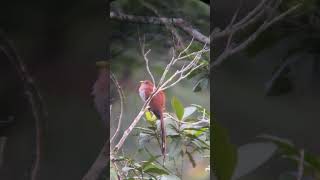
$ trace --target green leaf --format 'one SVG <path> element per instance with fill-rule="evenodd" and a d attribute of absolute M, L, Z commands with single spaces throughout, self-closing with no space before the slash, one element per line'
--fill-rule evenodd
<path fill-rule="evenodd" d="M 205 132 L 209 130 L 209 128 L 207 127 L 198 128 L 194 128 L 190 126 L 189 128 L 188 125 L 185 129 L 184 127 L 183 130 L 186 134 L 190 134 L 196 136 L 194 137 L 198 137 Z"/>
<path fill-rule="evenodd" d="M 190 107 L 185 107 L 184 109 L 184 113 L 182 119 L 184 119 L 188 117 L 194 113 L 197 109 L 197 108 L 193 106 L 188 106 Z"/>
<path fill-rule="evenodd" d="M 237 156 L 236 147 L 232 144 L 230 142 L 228 134 L 226 129 L 222 127 L 216 122 L 214 122 L 213 125 L 213 130 L 214 134 L 212 143 L 213 142 L 214 143 L 212 147 L 214 147 L 212 152 L 213 164 L 213 171 L 216 176 L 218 180 L 230 180 L 233 174 L 236 164 L 237 160 Z"/>
<path fill-rule="evenodd" d="M 146 111 L 145 114 L 146 121 L 151 124 L 155 124 L 157 119 L 155 115 L 149 111 Z"/>
<path fill-rule="evenodd" d="M 156 155 L 158 156 L 151 156 L 149 160 L 145 162 L 142 163 L 142 168 L 145 168 L 146 167 L 156 160 L 158 158 L 162 156 L 160 155 Z"/>
<path fill-rule="evenodd" d="M 202 90 L 201 83 L 201 81 L 205 80 L 203 79 L 202 79 L 198 81 L 197 82 L 194 86 L 192 90 L 194 92 L 198 92 Z"/>
<path fill-rule="evenodd" d="M 297 163 L 298 163 L 300 156 L 300 149 L 298 148 L 292 143 L 288 140 L 281 138 L 269 135 L 261 135 L 257 137 L 259 137 L 271 142 L 278 146 L 281 155 L 283 155 L 283 157 L 290 159 Z M 310 168 L 320 171 L 320 157 L 316 155 L 306 152 L 305 151 L 304 160 L 304 164 L 306 167 L 304 168 Z"/>
<path fill-rule="evenodd" d="M 168 147 L 169 148 L 168 153 L 170 159 L 172 159 L 177 158 L 182 149 L 182 142 L 181 138 L 174 138 Z"/>
<path fill-rule="evenodd" d="M 210 119 L 210 112 L 206 110 L 206 109 L 199 105 L 195 104 L 190 104 L 193 106 L 197 108 L 199 113 L 203 114 L 204 113 L 206 117 L 209 117 Z"/>
<path fill-rule="evenodd" d="M 174 126 L 176 125 L 171 124 L 167 124 L 166 128 L 165 126 L 166 131 L 166 135 L 169 136 L 175 136 L 179 135 L 179 130 Z"/>
<path fill-rule="evenodd" d="M 139 132 L 148 134 L 153 135 L 154 133 L 154 131 L 152 131 L 152 127 L 145 128 L 141 127 L 135 127 L 133 128 L 139 130 Z"/>
<path fill-rule="evenodd" d="M 239 147 L 238 150 L 238 159 L 236 168 L 233 177 L 233 179 L 237 179 L 251 172 L 260 166 L 272 157 L 277 149 L 277 146 L 272 143 L 253 143 L 251 144 L 247 144 Z"/>
<path fill-rule="evenodd" d="M 162 174 L 168 175 L 169 173 L 168 171 L 159 165 L 158 165 L 154 163 L 151 163 L 149 164 L 143 168 L 143 171 L 147 173 L 157 174 L 160 175 L 164 175 Z"/>
<path fill-rule="evenodd" d="M 152 138 L 153 137 L 149 134 L 145 133 L 141 133 L 140 132 L 138 141 L 139 147 L 139 149 L 143 149 L 144 148 L 146 143 L 150 142 L 150 141 Z"/>
<path fill-rule="evenodd" d="M 268 135 L 266 134 L 262 134 L 264 135 L 259 135 L 258 138 L 265 139 L 263 140 L 269 141 L 277 145 L 281 152 L 281 153 L 285 154 L 289 156 L 290 155 L 297 154 L 299 153 L 297 149 L 296 150 L 293 144 L 293 143 L 286 139 L 277 137 L 275 136 Z"/>
<path fill-rule="evenodd" d="M 179 120 L 182 120 L 182 118 L 184 114 L 184 108 L 181 102 L 175 97 L 173 97 L 171 101 L 171 104 L 173 108 L 175 111 L 176 115 Z"/>
<path fill-rule="evenodd" d="M 193 88 L 193 92 L 198 92 L 202 90 L 202 88 L 208 87 L 208 79 L 207 77 L 203 77 L 199 79 L 196 83 Z"/>
<path fill-rule="evenodd" d="M 191 134 L 186 134 L 187 137 L 191 138 L 193 142 L 199 142 L 200 143 L 202 148 L 206 149 L 210 149 L 210 145 L 199 137 L 196 136 Z"/>

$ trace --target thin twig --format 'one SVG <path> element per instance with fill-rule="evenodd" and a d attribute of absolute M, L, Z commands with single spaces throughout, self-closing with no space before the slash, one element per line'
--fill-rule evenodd
<path fill-rule="evenodd" d="M 234 23 L 237 17 L 240 10 L 240 7 L 239 7 L 233 16 L 229 26 L 230 26 L 231 28 Z M 230 45 L 234 32 L 233 30 L 230 34 L 230 36 L 228 38 L 227 42 L 226 49 L 230 49 L 229 48 Z"/>
<path fill-rule="evenodd" d="M 257 14 L 259 14 L 262 12 L 264 12 L 264 7 L 266 3 L 269 0 L 263 0 L 252 10 L 243 18 L 238 22 L 231 26 L 228 26 L 225 30 L 217 32 L 212 32 L 211 36 L 210 34 L 211 41 L 215 40 L 222 37 L 229 35 L 233 32 L 235 32 L 247 26 L 249 21 L 252 21 L 253 19 L 257 20 Z"/>
<path fill-rule="evenodd" d="M 129 135 L 137 124 L 145 112 L 151 100 L 157 93 L 173 86 L 180 82 L 181 80 L 186 78 L 190 73 L 197 69 L 201 67 L 202 66 L 201 62 L 199 65 L 199 60 L 201 56 L 201 54 L 210 51 L 206 49 L 206 43 L 203 48 L 199 51 L 192 53 L 191 53 L 188 55 L 184 56 L 184 58 L 180 57 L 174 58 L 174 56 L 166 67 L 164 72 L 161 77 L 160 82 L 165 81 L 163 83 L 159 83 L 154 91 L 144 103 L 139 112 L 130 125 L 124 132 L 122 136 L 122 137 L 117 144 L 113 149 L 111 153 L 113 157 L 120 149 Z M 195 56 L 192 61 L 190 61 L 187 65 L 182 67 L 181 69 L 176 71 L 173 75 L 166 80 L 164 81 L 165 78 L 164 78 L 167 73 L 176 61 L 189 57 L 190 55 L 191 54 Z"/>
<path fill-rule="evenodd" d="M 223 53 L 219 55 L 217 59 L 210 65 L 211 69 L 221 64 L 225 59 L 234 54 L 244 49 L 251 43 L 263 32 L 272 25 L 277 22 L 281 20 L 286 16 L 291 13 L 299 7 L 301 6 L 301 4 L 297 4 L 297 5 L 282 13 L 278 16 L 269 21 L 266 21 L 252 34 L 244 41 L 240 44 L 234 48 L 225 49 Z"/>
<path fill-rule="evenodd" d="M 124 100 L 123 96 L 124 97 L 122 89 L 117 80 L 115 75 L 111 72 L 111 78 L 117 89 L 120 99 L 120 112 L 118 120 L 118 125 L 116 130 L 114 134 L 110 140 L 110 145 L 112 145 L 112 143 L 118 134 L 121 126 L 122 118 L 124 109 L 123 108 Z"/>
<path fill-rule="evenodd" d="M 151 49 L 150 49 L 144 54 L 143 55 L 146 65 L 147 72 L 148 72 L 152 80 L 153 84 L 155 84 L 155 79 L 150 69 L 149 64 L 149 60 L 147 56 L 148 56 L 148 55 L 151 51 Z"/>
<path fill-rule="evenodd" d="M 144 16 L 138 16 L 126 14 L 119 12 L 110 11 L 110 18 L 113 19 L 123 21 L 127 21 L 135 23 L 155 24 L 163 25 L 167 24 L 171 24 L 178 27 L 193 37 L 198 41 L 202 43 L 210 44 L 210 39 L 194 28 L 187 22 L 181 18 L 168 18 L 164 17 Z"/>
<path fill-rule="evenodd" d="M 146 65 L 147 72 L 148 72 L 152 80 L 152 83 L 155 84 L 155 79 L 150 69 L 149 64 L 149 60 L 147 56 L 151 51 L 151 49 L 149 49 L 146 53 L 145 50 L 145 37 L 144 35 L 143 40 L 142 42 L 140 35 L 138 30 L 138 35 L 141 51 L 142 55 L 144 58 Z"/>
<path fill-rule="evenodd" d="M 173 36 L 173 37 L 177 39 L 178 44 L 177 47 L 175 42 L 173 42 L 176 48 L 176 49 L 180 49 L 184 47 L 184 43 L 182 38 L 172 24 L 165 22 L 167 21 L 162 21 L 164 19 L 160 18 L 163 17 L 158 11 L 152 4 L 145 2 L 147 1 L 140 0 L 140 3 L 144 6 L 151 10 L 152 11 L 159 17 L 162 22 L 168 30 Z"/>
<path fill-rule="evenodd" d="M 112 159 L 112 163 L 117 174 L 118 180 L 123 180 L 121 172 L 121 169 L 120 171 L 115 161 L 113 160 Z"/>

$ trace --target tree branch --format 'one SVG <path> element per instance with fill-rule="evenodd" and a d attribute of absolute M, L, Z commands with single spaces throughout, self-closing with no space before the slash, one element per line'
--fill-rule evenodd
<path fill-rule="evenodd" d="M 177 49 L 182 49 L 184 47 L 184 43 L 182 38 L 173 26 L 172 24 L 167 23 L 163 21 L 162 22 L 168 30 L 173 36 L 177 41 L 177 46 L 173 39 L 173 43 Z M 161 17 L 163 17 L 158 11 L 152 4 L 145 2 L 147 1 L 140 0 L 140 3 L 149 9 L 162 20 Z"/>
<path fill-rule="evenodd" d="M 111 78 L 117 89 L 120 99 L 120 112 L 118 120 L 118 125 L 116 130 L 114 134 L 110 140 L 110 145 L 112 145 L 112 143 L 118 134 L 120 129 L 122 120 L 123 112 L 124 97 L 122 89 L 117 80 L 114 74 L 111 71 Z"/>
<path fill-rule="evenodd" d="M 145 62 L 147 71 L 149 74 L 151 78 L 153 84 L 155 84 L 155 79 L 150 69 L 149 64 L 149 60 L 147 56 L 150 53 L 151 49 L 149 49 L 146 53 L 145 50 L 145 35 L 142 42 L 140 36 L 138 33 L 139 39 L 139 41 L 141 49 L 142 56 L 144 57 Z"/>
<path fill-rule="evenodd" d="M 164 17 L 144 16 L 138 16 L 126 14 L 119 12 L 110 11 L 110 18 L 113 19 L 122 21 L 126 21 L 134 23 L 152 24 L 165 25 L 173 25 L 180 28 L 182 30 L 187 33 L 191 36 L 196 40 L 202 43 L 204 43 L 210 45 L 210 39 L 194 28 L 187 22 L 181 18 L 168 18 Z"/>
<path fill-rule="evenodd" d="M 233 32 L 236 32 L 250 24 L 256 21 L 261 14 L 264 13 L 264 7 L 266 3 L 269 0 L 262 0 L 258 5 L 243 18 L 238 22 L 234 24 L 232 24 L 227 27 L 222 31 L 216 32 L 212 32 L 211 36 L 210 34 L 211 41 L 215 40 L 222 37 L 229 35 Z M 251 23 L 248 23 L 249 22 Z"/>
<path fill-rule="evenodd" d="M 212 69 L 217 66 L 221 64 L 225 59 L 234 54 L 244 49 L 251 43 L 263 32 L 272 25 L 277 22 L 281 20 L 286 16 L 291 13 L 299 7 L 301 6 L 301 4 L 297 4 L 297 5 L 284 12 L 268 21 L 266 20 L 263 24 L 258 27 L 258 29 L 245 40 L 237 46 L 233 48 L 229 48 L 224 50 L 210 66 L 211 68 Z"/>
<path fill-rule="evenodd" d="M 154 91 L 150 96 L 145 102 L 141 108 L 140 112 L 139 112 L 130 125 L 124 132 L 122 136 L 122 137 L 114 148 L 111 153 L 111 160 L 115 158 L 114 157 L 123 145 L 125 141 L 134 128 L 137 124 L 145 112 L 150 102 L 155 95 L 159 92 L 167 89 L 174 86 L 182 80 L 186 78 L 190 73 L 199 68 L 204 64 L 200 63 L 199 62 L 200 58 L 203 53 L 208 52 L 209 52 L 209 49 L 206 49 L 206 43 L 200 51 L 197 51 L 184 56 L 181 55 L 184 53 L 180 53 L 178 57 L 175 58 L 173 53 L 173 56 L 171 60 L 166 67 L 164 72 L 159 82 Z M 166 80 L 164 80 L 166 75 L 172 66 L 179 60 L 185 59 L 189 57 L 194 56 L 193 60 L 191 60 L 188 64 L 181 67 L 181 69 L 177 70 L 173 75 Z M 186 49 L 182 51 L 183 52 L 187 51 L 186 50 Z M 188 48 L 192 45 L 190 45 L 186 48 Z"/>

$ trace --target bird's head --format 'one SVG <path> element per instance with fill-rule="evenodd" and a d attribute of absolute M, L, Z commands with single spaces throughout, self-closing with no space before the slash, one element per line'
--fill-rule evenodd
<path fill-rule="evenodd" d="M 153 83 L 149 80 L 143 80 L 145 81 L 140 81 L 141 85 L 152 86 L 153 86 Z"/>

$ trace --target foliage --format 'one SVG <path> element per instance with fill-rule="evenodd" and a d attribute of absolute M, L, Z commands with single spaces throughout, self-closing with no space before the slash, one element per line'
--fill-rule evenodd
<path fill-rule="evenodd" d="M 319 1 L 313 0 L 287 0 L 282 2 L 279 8 L 279 11 L 283 11 L 288 8 L 295 6 L 298 3 L 302 3 L 302 5 L 297 12 L 287 18 L 281 23 L 262 33 L 246 50 L 249 57 L 253 57 L 263 52 L 269 52 L 269 50 L 273 50 L 286 41 L 286 53 L 277 61 L 278 65 L 274 67 L 274 70 L 270 79 L 266 84 L 265 91 L 267 95 L 282 95 L 291 92 L 294 88 L 293 75 L 289 76 L 292 74 L 292 65 L 304 58 L 299 58 L 301 55 L 306 54 L 313 56 L 314 62 L 313 68 L 309 71 L 315 71 L 318 67 L 318 63 L 320 55 L 319 53 L 320 41 L 320 36 L 319 32 L 320 26 Z M 295 42 L 287 43 L 291 40 Z M 298 60 L 292 60 L 296 58 Z"/>
<path fill-rule="evenodd" d="M 314 180 L 320 178 L 320 156 L 309 152 L 304 152 L 304 157 L 301 163 L 301 149 L 288 140 L 274 136 L 264 134 L 257 137 L 258 142 L 250 143 L 241 146 L 237 148 L 233 145 L 230 142 L 227 131 L 216 122 L 214 122 L 213 127 L 215 134 L 213 141 L 214 143 L 214 147 L 213 166 L 215 178 L 218 180 L 234 180 L 251 173 L 260 166 L 268 162 L 273 157 L 284 158 L 295 164 L 297 168 L 293 170 L 286 170 L 279 175 L 279 180 L 295 180 L 298 176 L 298 166 L 303 166 L 303 175 L 302 180 Z"/>
<path fill-rule="evenodd" d="M 168 148 L 167 157 L 163 164 L 161 162 L 163 157 L 160 154 L 161 141 L 160 132 L 160 125 L 159 121 L 155 122 L 154 117 L 151 112 L 146 112 L 145 120 L 147 123 L 147 127 L 135 127 L 138 136 L 139 148 L 135 156 L 130 157 L 126 155 L 117 158 L 116 162 L 121 165 L 121 173 L 124 175 L 125 179 L 148 179 L 175 180 L 183 179 L 183 168 L 179 169 L 176 167 L 176 163 L 180 162 L 187 159 L 193 167 L 197 167 L 197 161 L 194 156 L 202 156 L 202 158 L 209 158 L 210 142 L 210 119 L 209 112 L 200 105 L 191 104 L 190 106 L 184 107 L 180 100 L 175 97 L 173 97 L 171 101 L 174 112 L 165 114 L 165 118 L 167 135 L 168 140 L 167 145 Z M 154 153 L 154 145 L 159 145 L 158 154 Z M 137 160 L 136 156 L 140 155 L 147 158 L 143 160 Z M 110 172 L 115 172 L 112 166 Z"/>

